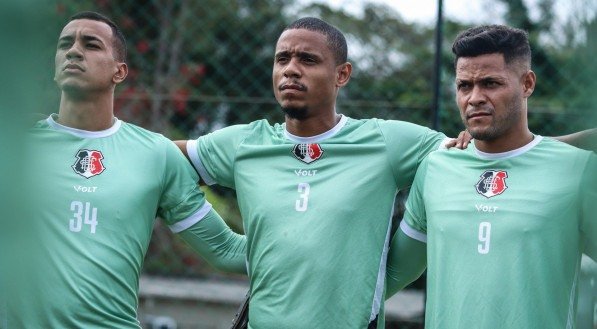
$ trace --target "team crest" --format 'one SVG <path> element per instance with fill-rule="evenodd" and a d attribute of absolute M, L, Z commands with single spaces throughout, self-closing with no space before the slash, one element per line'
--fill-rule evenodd
<path fill-rule="evenodd" d="M 319 159 L 323 155 L 324 151 L 319 144 L 296 144 L 292 151 L 293 155 L 299 160 L 305 163 L 309 164 Z"/>
<path fill-rule="evenodd" d="M 106 169 L 102 163 L 103 155 L 99 150 L 92 150 L 82 149 L 77 152 L 76 156 L 77 160 L 72 166 L 73 170 L 78 174 L 88 179 L 89 178 L 100 174 Z"/>
<path fill-rule="evenodd" d="M 487 170 L 482 174 L 480 179 L 476 185 L 476 189 L 478 193 L 488 198 L 501 194 L 509 187 L 506 184 L 506 179 L 508 176 L 506 171 L 496 170 Z"/>

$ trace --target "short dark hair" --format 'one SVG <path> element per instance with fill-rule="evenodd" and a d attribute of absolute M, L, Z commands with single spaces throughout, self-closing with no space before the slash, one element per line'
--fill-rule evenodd
<path fill-rule="evenodd" d="M 499 53 L 503 54 L 505 63 L 509 64 L 514 61 L 518 61 L 530 68 L 531 62 L 531 51 L 527 32 L 523 30 L 503 25 L 484 25 L 470 28 L 458 34 L 452 46 L 452 51 L 455 56 L 454 66 L 460 57 L 474 57 L 487 54 Z"/>
<path fill-rule="evenodd" d="M 122 62 L 126 62 L 127 53 L 127 49 L 126 42 L 124 35 L 118 26 L 110 19 L 108 17 L 96 12 L 90 11 L 84 11 L 78 13 L 74 15 L 69 18 L 68 22 L 81 19 L 86 19 L 98 21 L 102 22 L 106 24 L 111 28 L 113 36 L 113 43 L 114 53 L 115 59 Z"/>
<path fill-rule="evenodd" d="M 330 48 L 334 55 L 337 65 L 347 62 L 347 45 L 346 40 L 343 34 L 340 30 L 324 21 L 320 19 L 312 17 L 305 17 L 297 20 L 288 25 L 284 30 L 285 31 L 292 29 L 305 29 L 311 31 L 318 32 L 326 36 Z"/>

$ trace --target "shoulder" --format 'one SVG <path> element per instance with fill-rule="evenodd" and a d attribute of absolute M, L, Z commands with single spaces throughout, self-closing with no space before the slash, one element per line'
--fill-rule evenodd
<path fill-rule="evenodd" d="M 121 121 L 121 132 L 131 136 L 136 136 L 139 138 L 151 140 L 158 141 L 160 142 L 164 140 L 169 140 L 160 133 L 154 132 L 142 127 L 127 122 Z"/>
<path fill-rule="evenodd" d="M 49 126 L 46 119 L 42 119 L 44 120 L 39 120 L 33 123 L 33 124 L 30 128 L 30 130 L 35 131 L 46 129 L 49 127 Z"/>
<path fill-rule="evenodd" d="M 169 139 L 160 133 L 154 132 L 142 127 L 129 123 L 122 121 L 121 124 L 121 131 L 119 132 L 124 140 L 123 142 L 128 142 L 137 144 L 140 149 L 143 145 L 153 150 L 165 150 L 171 147 L 176 147 L 174 143 Z"/>
<path fill-rule="evenodd" d="M 373 118 L 368 120 L 375 124 L 381 128 L 386 129 L 395 129 L 397 128 L 405 130 L 422 130 L 426 131 L 431 129 L 427 127 L 413 123 L 405 121 L 397 120 L 388 120 L 376 118 Z"/>
<path fill-rule="evenodd" d="M 354 130 L 362 130 L 364 129 L 368 131 L 375 130 L 380 132 L 381 134 L 391 136 L 400 136 L 405 138 L 412 137 L 419 137 L 423 135 L 435 132 L 431 129 L 420 125 L 404 121 L 396 120 L 388 120 L 376 118 L 362 119 L 355 119 L 349 117 L 345 126 Z"/>
<path fill-rule="evenodd" d="M 436 137 L 442 139 L 446 137 L 443 133 L 434 130 L 428 127 L 405 121 L 395 120 L 372 119 L 375 124 L 377 125 L 384 135 L 389 136 L 393 136 L 393 138 L 410 139 L 418 139 L 428 137 Z"/>
<path fill-rule="evenodd" d="M 473 148 L 469 146 L 467 149 L 458 149 L 454 147 L 448 149 L 442 148 L 430 153 L 424 158 L 423 163 L 426 163 L 426 165 L 439 166 L 444 166 L 452 167 L 456 162 L 463 161 L 469 161 L 476 158 Z"/>
<path fill-rule="evenodd" d="M 590 159 L 595 157 L 595 153 L 591 151 L 585 150 L 575 147 L 563 142 L 557 140 L 550 137 L 543 137 L 541 142 L 537 146 L 537 151 L 539 151 L 547 157 L 555 159 L 559 159 L 559 161 L 569 161 L 573 162 L 582 161 L 587 161 Z"/>
<path fill-rule="evenodd" d="M 209 134 L 218 133 L 249 133 L 254 131 L 269 130 L 273 129 L 273 126 L 269 124 L 268 120 L 263 119 L 244 124 L 238 124 L 232 125 L 217 129 Z"/>
<path fill-rule="evenodd" d="M 262 138 L 265 136 L 277 135 L 278 134 L 283 133 L 284 129 L 282 125 L 278 124 L 272 126 L 267 120 L 263 119 L 264 120 L 259 120 L 246 124 L 241 124 L 233 125 L 218 129 L 199 138 L 201 140 L 211 140 L 220 142 L 231 141 L 240 142 L 249 138 Z"/>

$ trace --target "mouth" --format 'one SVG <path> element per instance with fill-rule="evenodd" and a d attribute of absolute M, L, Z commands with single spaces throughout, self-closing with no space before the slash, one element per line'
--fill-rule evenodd
<path fill-rule="evenodd" d="M 468 120 L 485 117 L 491 116 L 493 114 L 489 111 L 476 111 L 468 113 L 467 112 L 466 119 Z"/>
<path fill-rule="evenodd" d="M 82 71 L 83 73 L 84 69 L 83 68 L 76 64 L 72 64 L 72 63 L 64 66 L 63 71 L 71 71 L 75 70 Z"/>
<path fill-rule="evenodd" d="M 278 87 L 279 90 L 282 91 L 287 90 L 306 91 L 307 89 L 305 85 L 298 83 L 286 83 L 288 84 L 283 84 Z"/>

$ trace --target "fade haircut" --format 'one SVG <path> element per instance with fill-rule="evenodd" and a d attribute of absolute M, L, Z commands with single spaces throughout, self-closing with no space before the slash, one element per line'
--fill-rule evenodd
<path fill-rule="evenodd" d="M 118 61 L 122 62 L 126 62 L 127 53 L 127 49 L 126 42 L 124 35 L 120 29 L 112 20 L 105 16 L 96 12 L 90 11 L 84 11 L 76 14 L 70 17 L 68 22 L 81 19 L 85 19 L 103 22 L 111 27 L 112 33 L 112 43 L 114 51 L 114 58 Z"/>
<path fill-rule="evenodd" d="M 454 63 L 455 67 L 459 57 L 474 57 L 487 54 L 499 53 L 503 55 L 506 64 L 517 62 L 527 69 L 530 69 L 531 63 L 531 51 L 528 38 L 528 33 L 520 29 L 502 25 L 483 25 L 470 28 L 460 33 L 456 38 L 452 46 L 452 51 L 455 56 Z"/>
<path fill-rule="evenodd" d="M 336 65 L 342 64 L 347 62 L 347 45 L 346 40 L 342 32 L 335 27 L 320 19 L 312 17 L 305 17 L 297 20 L 288 25 L 284 30 L 285 31 L 292 29 L 304 29 L 320 33 L 327 37 L 328 44 L 330 49 L 334 55 Z"/>

